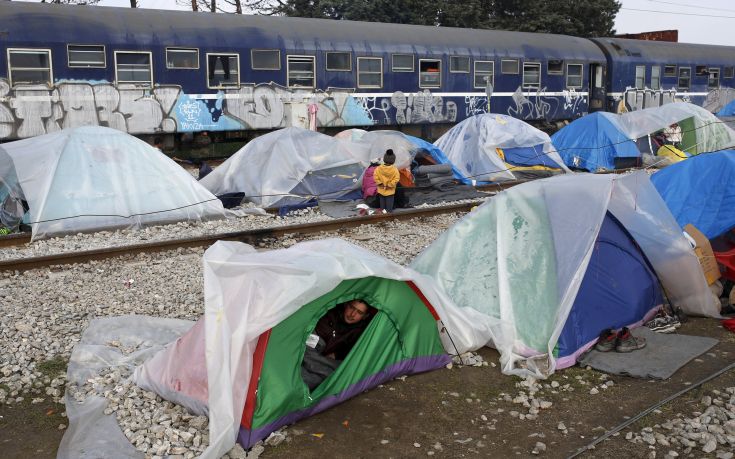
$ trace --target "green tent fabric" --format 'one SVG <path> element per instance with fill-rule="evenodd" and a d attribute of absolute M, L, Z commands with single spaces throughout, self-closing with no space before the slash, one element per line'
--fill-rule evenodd
<path fill-rule="evenodd" d="M 260 374 L 253 372 L 243 415 L 240 442 L 247 447 L 281 426 L 323 410 L 343 399 L 364 391 L 367 382 L 370 387 L 393 378 L 397 370 L 402 374 L 426 370 L 443 366 L 449 361 L 439 338 L 435 314 L 416 292 L 409 283 L 376 277 L 344 281 L 331 292 L 305 305 L 288 318 L 260 337 L 267 342 Z M 303 359 L 306 339 L 312 333 L 317 322 L 329 309 L 353 299 L 363 299 L 379 311 L 372 320 L 351 352 L 338 368 L 320 385 L 310 392 L 301 377 L 300 368 Z"/>

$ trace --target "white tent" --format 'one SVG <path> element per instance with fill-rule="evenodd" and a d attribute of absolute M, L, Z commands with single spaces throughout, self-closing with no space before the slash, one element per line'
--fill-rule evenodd
<path fill-rule="evenodd" d="M 201 457 L 206 458 L 220 457 L 234 445 L 242 417 L 248 386 L 253 370 L 253 356 L 261 335 L 292 315 L 306 304 L 329 293 L 344 281 L 373 277 L 412 282 L 434 308 L 444 327 L 440 337 L 447 352 L 452 354 L 483 346 L 491 320 L 471 309 L 459 310 L 436 286 L 432 279 L 340 239 L 328 239 L 299 243 L 287 249 L 259 252 L 246 244 L 220 241 L 206 251 L 203 259 L 205 304 L 204 320 L 194 327 L 204 327 L 204 347 L 192 336 L 179 340 L 168 349 L 158 354 L 136 370 L 134 379 L 137 384 L 184 405 L 195 412 L 207 412 L 209 417 L 210 445 Z M 206 387 L 190 384 L 189 379 L 206 382 Z M 205 400 L 206 407 L 197 402 L 197 398 Z M 202 363 L 206 354 L 206 366 Z"/>
<path fill-rule="evenodd" d="M 581 174 L 565 175 L 526 183 L 504 191 L 469 214 L 443 234 L 411 263 L 411 267 L 434 278 L 457 306 L 474 309 L 497 323 L 486 341 L 500 351 L 503 372 L 545 377 L 556 369 L 555 348 L 579 291 L 604 221 L 608 212 L 624 227 L 646 256 L 672 304 L 690 314 L 718 317 L 720 308 L 714 303 L 698 260 L 673 217 L 644 172 L 624 176 Z M 626 285 L 616 285 L 611 289 L 626 289 Z M 594 330 L 591 336 L 596 337 L 601 330 Z"/>
<path fill-rule="evenodd" d="M 261 136 L 250 142 L 199 182 L 217 196 L 232 193 L 244 193 L 244 199 L 265 207 L 304 202 L 313 197 L 324 199 L 340 199 L 359 189 L 361 177 L 371 158 L 382 157 L 386 148 L 394 148 L 397 157 L 396 166 L 400 168 L 410 165 L 410 142 L 400 133 L 389 131 L 367 132 L 354 141 L 337 138 L 296 127 L 290 127 Z"/>
<path fill-rule="evenodd" d="M 33 239 L 78 232 L 123 228 L 139 228 L 144 225 L 190 220 L 225 218 L 225 212 L 219 200 L 200 185 L 183 169 L 159 151 L 141 140 L 116 130 L 103 127 L 80 127 L 4 144 L 0 148 L 0 158 L 6 158 L 0 165 L 0 181 L 5 183 L 13 199 L 26 201 L 29 207 L 28 219 L 32 227 Z"/>
<path fill-rule="evenodd" d="M 470 117 L 456 125 L 436 141 L 435 145 L 443 151 L 449 160 L 466 178 L 479 182 L 491 182 L 517 179 L 513 171 L 529 167 L 538 166 L 554 168 L 565 171 L 569 171 L 552 145 L 548 135 L 525 122 L 509 116 L 489 113 Z M 506 158 L 500 158 L 498 148 L 502 151 Z"/>

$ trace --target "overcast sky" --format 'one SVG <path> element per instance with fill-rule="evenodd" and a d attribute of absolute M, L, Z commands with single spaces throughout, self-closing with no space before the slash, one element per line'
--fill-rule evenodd
<path fill-rule="evenodd" d="M 617 16 L 615 26 L 618 33 L 629 33 L 673 29 L 679 30 L 679 41 L 683 42 L 726 45 L 735 45 L 733 29 L 735 29 L 735 0 L 621 0 L 622 8 Z M 173 9 L 189 9 L 176 4 L 176 0 L 138 0 L 141 8 Z M 129 0 L 101 0 L 99 5 L 129 7 Z"/>

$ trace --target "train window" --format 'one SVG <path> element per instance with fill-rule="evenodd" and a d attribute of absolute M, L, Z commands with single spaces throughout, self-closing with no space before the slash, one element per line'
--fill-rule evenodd
<path fill-rule="evenodd" d="M 450 73 L 469 73 L 470 69 L 470 58 L 462 56 L 450 56 Z"/>
<path fill-rule="evenodd" d="M 715 89 L 719 88 L 720 82 L 719 83 L 720 75 L 720 69 L 718 68 L 709 68 L 708 85 L 708 89 Z"/>
<path fill-rule="evenodd" d="M 352 71 L 351 60 L 351 52 L 326 52 L 326 71 Z"/>
<path fill-rule="evenodd" d="M 22 84 L 45 84 L 51 86 L 53 82 L 51 62 L 51 50 L 33 49 L 8 48 L 7 52 L 8 60 L 8 66 L 11 85 Z"/>
<path fill-rule="evenodd" d="M 534 87 L 539 88 L 541 84 L 541 63 L 523 63 L 523 87 Z"/>
<path fill-rule="evenodd" d="M 474 61 L 474 88 L 488 88 L 488 84 L 491 89 L 494 85 L 494 61 Z"/>
<path fill-rule="evenodd" d="M 723 74 L 723 78 L 731 78 L 735 77 L 735 67 L 730 66 L 728 67 L 724 67 Z"/>
<path fill-rule="evenodd" d="M 315 56 L 301 56 L 289 55 L 287 58 L 287 83 L 288 87 L 300 87 L 315 88 Z"/>
<path fill-rule="evenodd" d="M 506 74 L 519 74 L 519 61 L 516 59 L 502 59 L 501 62 L 501 73 Z"/>
<path fill-rule="evenodd" d="M 239 69 L 239 55 L 228 53 L 207 53 L 207 84 L 208 88 L 213 89 L 228 87 L 239 87 L 240 82 Z"/>
<path fill-rule="evenodd" d="M 635 66 L 635 87 L 638 89 L 645 89 L 646 66 Z"/>
<path fill-rule="evenodd" d="M 695 75 L 698 76 L 705 76 L 708 74 L 707 67 L 708 66 L 701 65 L 697 65 L 699 66 L 695 66 Z"/>
<path fill-rule="evenodd" d="M 660 81 L 660 75 L 661 67 L 659 66 L 652 66 L 651 69 L 651 89 L 657 90 L 661 88 Z"/>
<path fill-rule="evenodd" d="M 562 60 L 554 59 L 552 60 L 548 60 L 547 65 L 547 73 L 550 74 L 563 74 L 563 69 L 564 61 Z"/>
<path fill-rule="evenodd" d="M 199 53 L 198 49 L 192 48 L 166 48 L 166 67 L 169 69 L 199 69 Z"/>
<path fill-rule="evenodd" d="M 119 84 L 134 84 L 139 86 L 148 87 L 152 87 L 152 58 L 150 52 L 139 52 L 115 51 L 114 55 L 115 59 L 116 82 Z"/>
<path fill-rule="evenodd" d="M 676 77 L 677 75 L 677 66 L 675 65 L 667 65 L 665 66 L 664 67 L 664 77 Z"/>
<path fill-rule="evenodd" d="M 677 85 L 679 89 L 689 89 L 690 85 L 691 71 L 691 67 L 679 67 L 678 81 Z"/>
<path fill-rule="evenodd" d="M 414 72 L 414 56 L 411 54 L 392 54 L 392 72 Z"/>
<path fill-rule="evenodd" d="M 441 61 L 433 59 L 419 59 L 419 88 L 437 88 L 441 87 Z"/>
<path fill-rule="evenodd" d="M 566 86 L 569 88 L 582 88 L 583 82 L 583 64 L 568 64 L 567 69 Z"/>
<path fill-rule="evenodd" d="M 382 58 L 358 57 L 357 62 L 357 69 L 358 73 L 357 78 L 359 88 L 381 88 L 383 84 L 382 79 L 383 74 L 382 67 Z"/>
<path fill-rule="evenodd" d="M 105 49 L 104 45 L 67 45 L 67 61 L 69 67 L 98 68 L 102 68 L 106 67 L 106 62 Z"/>
<path fill-rule="evenodd" d="M 254 70 L 281 70 L 280 50 L 252 49 L 251 52 L 251 68 Z"/>

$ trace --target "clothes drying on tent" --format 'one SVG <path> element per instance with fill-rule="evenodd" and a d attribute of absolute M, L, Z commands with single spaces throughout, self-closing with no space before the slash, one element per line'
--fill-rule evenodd
<path fill-rule="evenodd" d="M 0 145 L 0 200 L 4 192 L 15 201 L 27 201 L 28 209 L 27 217 L 32 229 L 32 239 L 80 232 L 127 228 L 139 228 L 146 225 L 185 221 L 225 218 L 225 210 L 217 199 L 172 160 L 145 142 L 120 131 L 103 127 L 79 127 Z"/>
<path fill-rule="evenodd" d="M 700 155 L 673 165 L 652 175 L 650 179 L 682 229 L 686 224 L 692 224 L 711 240 L 735 227 L 735 188 L 732 181 L 735 176 L 735 150 L 719 152 Z"/>
<path fill-rule="evenodd" d="M 461 311 L 437 288 L 431 279 L 339 239 L 329 239 L 296 244 L 289 249 L 260 252 L 245 244 L 220 241 L 207 250 L 204 257 L 205 314 L 190 331 L 136 370 L 133 378 L 137 384 L 210 419 L 210 445 L 204 457 L 217 457 L 231 449 L 236 438 L 247 448 L 280 427 L 321 411 L 398 376 L 442 367 L 450 360 L 447 354 L 479 348 L 493 321 L 471 310 Z M 356 298 L 363 299 L 378 311 L 345 359 L 322 383 L 310 391 L 301 377 L 301 367 L 307 339 L 321 317 L 336 305 Z"/>
<path fill-rule="evenodd" d="M 518 168 L 528 173 L 534 169 L 526 169 L 531 166 L 536 166 L 546 174 L 550 171 L 559 172 L 569 171 L 554 149 L 547 134 L 522 121 L 510 116 L 487 113 L 473 116 L 454 126 L 434 143 L 444 153 L 449 161 L 462 177 L 474 183 L 484 183 L 518 179 L 514 172 Z"/>
<path fill-rule="evenodd" d="M 580 174 L 560 176 L 525 183 L 499 193 L 448 229 L 412 262 L 411 267 L 434 278 L 457 306 L 471 308 L 500 322 L 487 339 L 500 351 L 503 372 L 524 375 L 546 376 L 557 368 L 573 364 L 580 352 L 593 345 L 602 328 L 638 324 L 661 303 L 657 276 L 673 304 L 691 314 L 714 316 L 718 315 L 697 258 L 645 172 L 623 176 Z"/>

